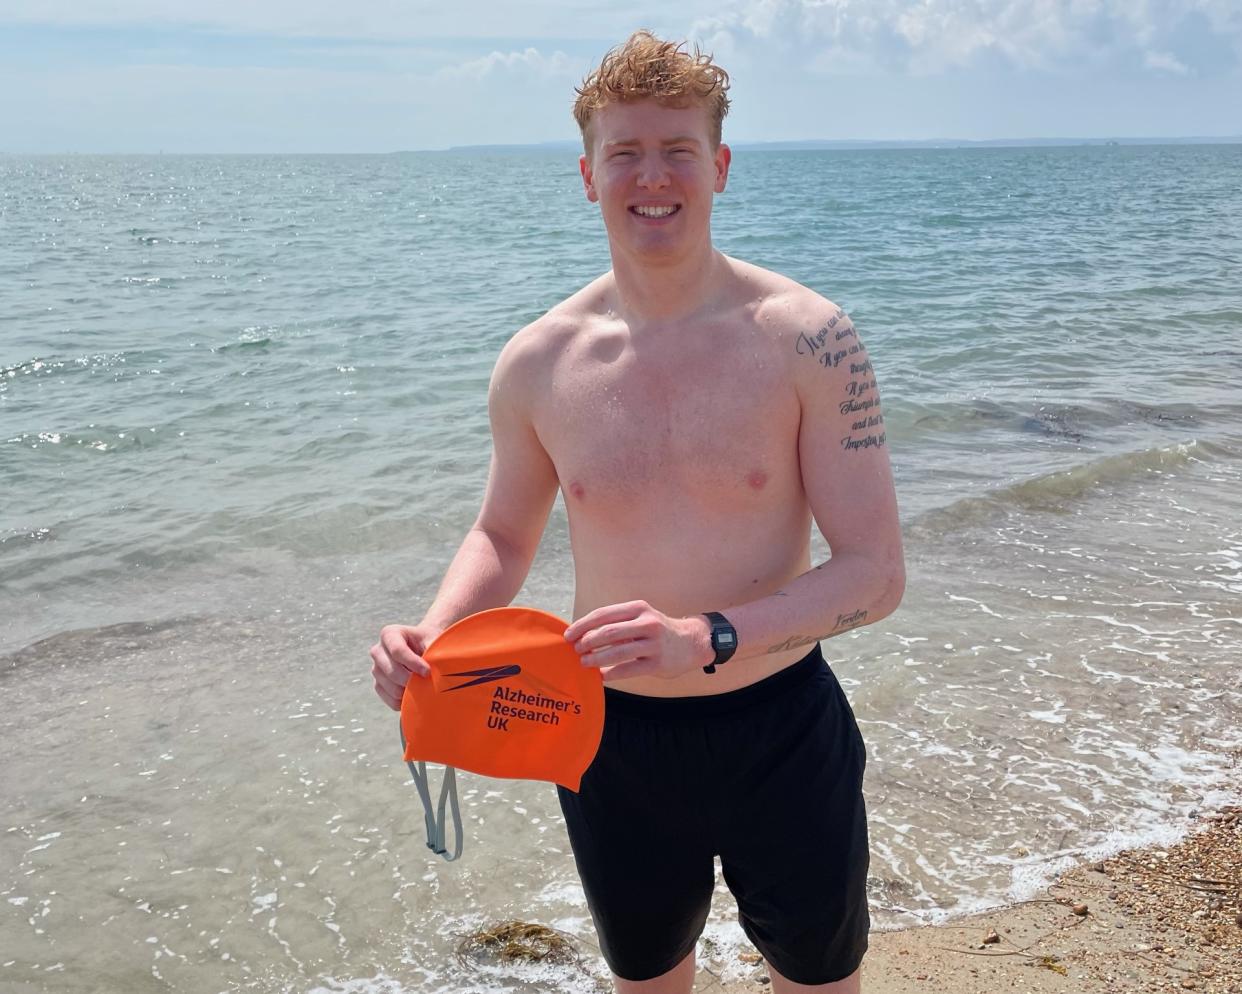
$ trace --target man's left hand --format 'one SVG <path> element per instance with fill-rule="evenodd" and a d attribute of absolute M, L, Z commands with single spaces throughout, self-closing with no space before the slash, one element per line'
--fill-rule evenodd
<path fill-rule="evenodd" d="M 674 618 L 660 612 L 643 600 L 600 607 L 578 619 L 566 629 L 565 637 L 579 653 L 584 665 L 598 667 L 606 681 L 648 676 L 672 679 L 702 668 L 711 663 L 715 655 L 710 643 L 710 625 L 705 617 Z"/>

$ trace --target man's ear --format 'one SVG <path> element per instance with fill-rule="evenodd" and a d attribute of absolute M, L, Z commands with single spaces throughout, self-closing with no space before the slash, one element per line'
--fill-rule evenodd
<path fill-rule="evenodd" d="M 715 194 L 723 193 L 726 186 L 728 173 L 731 160 L 731 150 L 726 144 L 722 143 L 717 148 L 714 158 L 716 170 L 716 179 L 714 187 Z"/>
<path fill-rule="evenodd" d="M 579 165 L 584 187 L 585 193 L 588 200 L 593 203 L 598 202 L 598 195 L 595 189 L 593 178 L 593 171 L 588 155 L 582 154 L 579 159 Z"/>

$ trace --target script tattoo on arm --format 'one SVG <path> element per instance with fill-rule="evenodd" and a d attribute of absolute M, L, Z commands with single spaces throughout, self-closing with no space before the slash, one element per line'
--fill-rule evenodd
<path fill-rule="evenodd" d="M 849 341 L 852 340 L 857 349 L 857 336 L 849 319 L 840 308 L 822 327 L 812 334 L 800 333 L 794 347 L 798 354 L 812 357 L 818 364 L 828 369 L 835 369 L 849 354 Z"/>
<path fill-rule="evenodd" d="M 794 344 L 797 353 L 811 358 L 825 369 L 836 369 L 846 363 L 850 378 L 845 384 L 844 395 L 838 402 L 839 414 L 850 419 L 850 432 L 839 440 L 843 451 L 854 452 L 870 448 L 880 448 L 886 446 L 886 435 L 878 390 L 872 364 L 850 320 L 840 308 L 822 327 L 812 334 L 801 333 Z"/>
<path fill-rule="evenodd" d="M 880 398 L 872 365 L 863 348 L 856 357 L 852 356 L 849 365 L 850 379 L 845 386 L 845 398 L 838 404 L 839 414 L 850 417 L 850 433 L 841 438 L 841 446 L 844 451 L 850 452 L 886 446 L 886 435 Z"/>
<path fill-rule="evenodd" d="M 836 622 L 829 632 L 819 635 L 794 635 L 783 641 L 768 648 L 768 654 L 804 647 L 864 625 L 868 614 L 867 610 L 859 609 L 847 614 L 839 614 Z"/>

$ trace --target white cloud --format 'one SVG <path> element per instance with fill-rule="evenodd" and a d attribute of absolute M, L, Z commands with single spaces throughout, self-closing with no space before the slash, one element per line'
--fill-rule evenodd
<path fill-rule="evenodd" d="M 435 73 L 334 71 L 302 68 L 196 67 L 153 65 L 16 72 L 0 66 L 0 92 L 28 92 L 27 101 L 0 103 L 0 130 L 10 151 L 184 152 L 233 151 L 385 151 L 495 143 L 515 143 L 574 138 L 577 132 L 570 112 L 572 84 L 562 78 L 532 76 L 518 84 L 500 77 L 474 85 L 453 84 Z"/>
<path fill-rule="evenodd" d="M 1020 69 L 1058 69 L 1128 60 L 1160 71 L 1191 71 L 1200 57 L 1218 66 L 1224 61 L 1236 64 L 1242 54 L 1242 6 L 1231 0 L 896 0 L 736 0 L 722 12 L 696 21 L 691 33 L 708 47 L 733 53 L 795 58 L 822 71 L 846 73 L 867 69 L 929 74 L 995 60 Z"/>
<path fill-rule="evenodd" d="M 532 46 L 524 50 L 507 52 L 493 51 L 485 56 L 473 59 L 442 69 L 440 75 L 452 78 L 467 78 L 479 80 L 501 73 L 528 73 L 543 77 L 569 76 L 582 77 L 587 67 L 579 60 L 575 60 L 559 50 L 547 56 Z"/>
<path fill-rule="evenodd" d="M 71 26 L 190 26 L 238 33 L 266 33 L 303 37 L 331 37 L 403 40 L 518 38 L 526 39 L 624 37 L 633 27 L 633 11 L 621 9 L 605 0 L 527 0 L 519 5 L 508 0 L 358 0 L 348 3 L 330 0 L 218 0 L 208 4 L 193 0 L 0 0 L 0 22 Z"/>
<path fill-rule="evenodd" d="M 1189 68 L 1170 53 L 1149 51 L 1145 54 L 1144 63 L 1147 68 L 1166 71 L 1181 75 L 1185 75 L 1190 72 Z"/>
<path fill-rule="evenodd" d="M 330 151 L 343 148 L 377 152 L 437 143 L 434 99 L 414 74 L 339 72 L 301 69 L 221 68 L 147 65 L 101 69 L 89 67 L 33 73 L 0 72 L 0 86 L 11 92 L 20 84 L 31 96 L 8 111 L 0 103 L 0 131 L 19 148 L 43 151 Z"/>
<path fill-rule="evenodd" d="M 803 138 L 1010 137 L 1026 135 L 1237 134 L 1242 16 L 1240 0 L 666 0 L 658 7 L 620 8 L 601 0 L 532 0 L 521 6 L 501 0 L 357 0 L 344 7 L 336 0 L 110 0 L 0 0 L 0 33 L 12 24 L 107 25 L 110 33 L 74 32 L 75 44 L 97 57 L 76 59 L 74 46 L 0 66 L 0 92 L 25 94 L 23 101 L 0 101 L 0 134 L 10 150 L 374 150 L 568 139 L 577 134 L 569 112 L 574 86 L 608 47 L 642 24 L 673 39 L 688 32 L 728 68 L 737 83 L 728 127 L 730 140 Z"/>

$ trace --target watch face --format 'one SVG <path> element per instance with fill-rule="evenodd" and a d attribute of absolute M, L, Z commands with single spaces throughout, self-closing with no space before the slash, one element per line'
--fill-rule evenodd
<path fill-rule="evenodd" d="M 718 646 L 723 648 L 732 647 L 735 643 L 734 631 L 721 631 L 716 634 L 716 641 Z"/>

